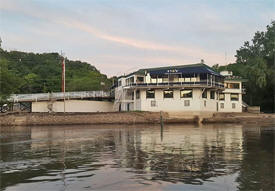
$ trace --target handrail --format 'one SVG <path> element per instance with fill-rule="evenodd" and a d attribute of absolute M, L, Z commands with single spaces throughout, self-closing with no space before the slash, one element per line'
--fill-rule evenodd
<path fill-rule="evenodd" d="M 191 86 L 189 87 L 201 85 L 204 86 L 215 87 L 224 88 L 224 84 L 219 82 L 212 82 L 204 80 L 202 81 L 190 82 L 167 82 L 149 83 L 131 83 L 125 86 L 125 87 L 129 86 L 130 87 L 140 87 L 157 86 Z"/>
<path fill-rule="evenodd" d="M 52 93 L 45 93 L 25 94 L 14 94 L 9 97 L 8 101 L 10 102 L 14 102 L 33 101 L 38 101 L 57 100 L 64 99 L 64 93 L 62 92 L 56 92 Z M 78 92 L 65 92 L 65 99 L 76 99 L 81 98 L 79 99 L 88 98 L 110 98 L 111 96 L 110 92 L 100 91 L 80 91 Z"/>

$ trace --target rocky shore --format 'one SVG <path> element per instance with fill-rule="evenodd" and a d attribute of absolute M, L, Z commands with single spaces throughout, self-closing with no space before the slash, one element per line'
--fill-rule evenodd
<path fill-rule="evenodd" d="M 37 125 L 72 125 L 95 124 L 155 124 L 163 122 L 164 123 L 264 123 L 262 122 L 271 123 L 275 123 L 275 114 L 263 114 L 241 113 L 206 113 L 202 112 L 198 113 L 192 112 L 126 112 L 109 112 L 103 113 L 98 112 L 96 113 L 16 113 L 0 114 L 0 126 L 11 126 L 24 125 L 28 126 Z"/>

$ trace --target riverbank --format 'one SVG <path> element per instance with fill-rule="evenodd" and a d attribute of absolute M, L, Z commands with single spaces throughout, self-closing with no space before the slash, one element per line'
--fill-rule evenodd
<path fill-rule="evenodd" d="M 260 123 L 264 122 L 269 123 L 275 123 L 275 114 L 263 114 L 241 113 L 229 113 L 191 112 L 147 112 L 98 112 L 96 113 L 18 113 L 0 114 L 0 126 L 10 126 L 25 125 L 29 126 L 36 125 L 74 125 L 97 124 L 156 124 L 160 123 L 160 116 L 162 115 L 163 123 Z"/>

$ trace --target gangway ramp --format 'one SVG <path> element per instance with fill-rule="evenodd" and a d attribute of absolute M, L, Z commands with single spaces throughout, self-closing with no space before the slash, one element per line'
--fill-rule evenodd
<path fill-rule="evenodd" d="M 112 99 L 111 93 L 107 91 L 80 91 L 76 92 L 68 92 L 62 93 L 64 92 L 43 93 L 25 94 L 12 94 L 7 101 L 15 103 L 18 102 L 30 102 L 45 101 L 58 100 L 62 100 L 65 98 L 66 100 L 79 99 Z"/>

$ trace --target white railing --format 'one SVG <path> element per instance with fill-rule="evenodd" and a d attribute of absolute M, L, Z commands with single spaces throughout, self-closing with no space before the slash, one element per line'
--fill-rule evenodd
<path fill-rule="evenodd" d="M 132 87 L 142 87 L 159 86 L 168 86 L 166 87 L 173 86 L 181 86 L 190 87 L 194 86 L 195 87 L 199 86 L 204 87 L 209 87 L 224 88 L 224 83 L 222 82 L 213 81 L 202 80 L 200 81 L 181 82 L 176 82 L 172 81 L 166 82 L 161 82 L 143 83 L 131 83 L 125 86 Z"/>
<path fill-rule="evenodd" d="M 56 100 L 60 100 L 64 99 L 64 93 L 62 92 L 57 92 L 53 93 L 46 93 L 26 94 L 12 94 L 8 100 L 10 102 L 22 102 L 41 101 Z M 81 91 L 77 92 L 66 92 L 65 95 L 65 99 L 75 99 L 94 98 L 109 98 L 111 97 L 110 92 L 100 91 Z"/>

